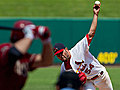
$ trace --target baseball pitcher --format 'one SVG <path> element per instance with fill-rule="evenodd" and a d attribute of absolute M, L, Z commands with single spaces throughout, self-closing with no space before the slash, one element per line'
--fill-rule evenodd
<path fill-rule="evenodd" d="M 103 65 L 101 65 L 97 59 L 89 52 L 89 47 L 92 40 L 94 36 L 96 30 L 97 24 L 98 15 L 100 10 L 100 4 L 96 10 L 95 6 L 94 4 L 93 9 L 94 14 L 92 23 L 89 31 L 88 34 L 86 34 L 84 38 L 77 43 L 71 50 L 68 50 L 67 47 L 66 47 L 61 43 L 56 43 L 54 46 L 54 50 L 53 48 L 54 53 L 58 58 L 59 59 L 63 62 L 61 66 L 61 72 L 68 71 L 73 71 L 79 74 L 82 71 L 87 76 L 87 80 L 85 84 L 84 85 L 84 90 L 96 90 L 96 88 L 99 88 L 99 90 L 113 90 L 112 84 L 109 76 L 108 73 Z"/>

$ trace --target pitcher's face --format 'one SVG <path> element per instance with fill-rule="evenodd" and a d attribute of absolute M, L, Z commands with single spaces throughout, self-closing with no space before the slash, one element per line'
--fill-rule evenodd
<path fill-rule="evenodd" d="M 66 47 L 63 51 L 58 54 L 55 55 L 60 59 L 60 60 L 64 62 L 70 59 L 71 56 L 69 51 Z"/>

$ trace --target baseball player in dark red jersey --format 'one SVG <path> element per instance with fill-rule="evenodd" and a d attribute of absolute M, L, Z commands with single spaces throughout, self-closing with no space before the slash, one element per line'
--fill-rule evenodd
<path fill-rule="evenodd" d="M 31 71 L 39 67 L 45 67 L 51 65 L 53 60 L 52 48 L 51 43 L 50 32 L 48 28 L 44 26 L 35 26 L 32 22 L 25 20 L 19 20 L 21 21 L 17 21 L 14 25 L 15 28 L 23 28 L 23 30 L 21 31 L 12 31 L 10 40 L 12 41 L 9 43 L 5 43 L 0 45 L 0 90 L 21 90 L 25 83 L 28 75 L 28 71 Z M 31 54 L 27 53 L 27 51 L 32 43 L 32 42 L 36 37 L 41 39 L 43 45 L 43 49 L 41 54 Z"/>

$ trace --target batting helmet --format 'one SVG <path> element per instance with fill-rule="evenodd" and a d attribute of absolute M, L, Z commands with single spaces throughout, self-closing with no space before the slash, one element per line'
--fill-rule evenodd
<path fill-rule="evenodd" d="M 82 87 L 82 82 L 79 80 L 79 76 L 76 73 L 68 71 L 68 72 L 64 72 L 60 74 L 60 75 L 57 81 L 56 84 L 58 86 L 60 87 L 60 90 L 62 90 L 63 89 L 63 90 L 79 90 L 80 87 Z M 65 89 L 65 88 L 67 88 Z M 70 88 L 68 89 L 68 88 Z M 63 88 L 64 88 L 64 89 Z"/>
<path fill-rule="evenodd" d="M 14 29 L 11 33 L 10 41 L 13 43 L 14 43 L 19 40 L 23 38 L 24 36 L 23 32 L 21 31 L 16 31 Z M 14 28 L 23 28 L 27 25 L 34 24 L 30 21 L 26 20 L 21 20 L 17 21 L 14 25 Z"/>

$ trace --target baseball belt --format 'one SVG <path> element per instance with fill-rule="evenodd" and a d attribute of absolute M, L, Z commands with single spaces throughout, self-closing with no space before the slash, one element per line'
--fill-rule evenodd
<path fill-rule="evenodd" d="M 103 71 L 102 70 L 99 74 L 91 78 L 90 80 L 95 80 L 96 79 L 101 75 L 103 75 Z"/>

